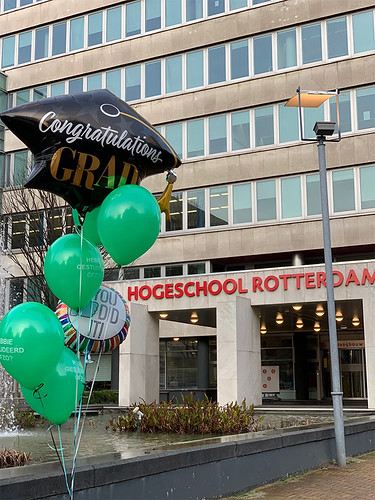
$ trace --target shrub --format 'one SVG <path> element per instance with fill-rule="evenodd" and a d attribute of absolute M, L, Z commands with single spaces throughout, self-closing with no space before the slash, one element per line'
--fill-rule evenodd
<path fill-rule="evenodd" d="M 90 404 L 110 404 L 112 403 L 117 404 L 118 400 L 118 396 L 116 392 L 112 390 L 106 389 L 108 390 L 101 390 L 93 391 L 91 395 L 90 402 Z M 84 392 L 83 398 L 83 402 L 87 404 L 87 399 L 89 394 L 88 392 Z"/>
<path fill-rule="evenodd" d="M 35 416 L 34 411 L 29 408 L 25 410 L 19 410 L 18 405 L 16 405 L 14 413 L 15 418 L 18 425 L 22 428 L 33 428 L 35 427 L 37 423 L 44 423 L 45 419 L 44 417 L 39 417 Z"/>
<path fill-rule="evenodd" d="M 30 453 L 21 452 L 14 450 L 5 449 L 0 451 L 0 468 L 5 468 L 9 467 L 22 466 L 28 464 L 30 461 Z"/>
<path fill-rule="evenodd" d="M 126 413 L 122 414 L 116 419 L 111 419 L 108 427 L 115 431 L 135 431 L 139 425 L 141 432 L 155 433 L 160 432 L 171 432 L 181 434 L 233 434 L 256 431 L 260 429 L 260 424 L 264 417 L 258 415 L 254 410 L 254 405 L 247 406 L 245 399 L 240 405 L 236 402 L 220 407 L 217 402 L 212 402 L 206 397 L 205 401 L 194 401 L 192 392 L 189 396 L 182 396 L 182 402 L 173 404 L 173 400 L 159 404 L 153 403 L 149 405 L 142 403 L 138 405 L 133 405 Z M 137 407 L 142 414 L 142 418 L 139 421 Z"/>

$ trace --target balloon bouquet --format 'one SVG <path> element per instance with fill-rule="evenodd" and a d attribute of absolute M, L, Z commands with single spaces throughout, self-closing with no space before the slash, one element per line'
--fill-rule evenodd
<path fill-rule="evenodd" d="M 66 421 L 77 406 L 82 404 L 86 363 L 91 352 L 102 353 L 116 348 L 126 337 L 130 322 L 128 306 L 118 292 L 102 284 L 104 273 L 104 262 L 97 245 L 102 245 L 115 262 L 120 266 L 129 264 L 148 250 L 156 240 L 160 230 L 161 208 L 168 214 L 168 203 L 173 183 L 176 177 L 172 169 L 181 165 L 177 155 L 157 130 L 127 104 L 105 89 L 45 99 L 16 107 L 0 114 L 0 118 L 10 130 L 24 142 L 34 155 L 34 167 L 24 187 L 46 190 L 61 196 L 73 208 L 73 219 L 78 229 L 77 233 L 64 235 L 56 240 L 47 251 L 44 262 L 44 273 L 48 286 L 60 301 L 55 313 L 43 304 L 32 302 L 20 304 L 9 311 L 0 323 L 0 363 L 20 383 L 24 397 L 33 409 L 58 426 Z M 168 184 L 159 203 L 149 191 L 139 185 L 141 179 L 164 171 L 168 172 Z M 72 482 L 68 492 L 72 496 L 74 475 L 72 470 Z M 85 361 L 81 364 L 79 352 L 84 353 Z"/>

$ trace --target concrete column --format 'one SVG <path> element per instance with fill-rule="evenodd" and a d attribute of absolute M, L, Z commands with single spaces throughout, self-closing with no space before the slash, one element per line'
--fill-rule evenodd
<path fill-rule="evenodd" d="M 131 323 L 127 339 L 120 345 L 119 366 L 119 406 L 127 406 L 140 401 L 141 397 L 146 403 L 159 402 L 159 323 L 158 319 L 149 314 L 147 306 L 132 303 L 130 306 L 130 313 Z"/>
<path fill-rule="evenodd" d="M 368 408 L 375 409 L 375 331 L 375 290 L 369 287 L 368 288 L 368 292 L 363 299 L 363 312 L 364 334 L 365 346 L 366 368 L 367 389 L 368 399 Z"/>
<path fill-rule="evenodd" d="M 247 403 L 259 405 L 262 401 L 261 384 L 261 358 L 260 347 L 259 318 L 251 307 L 250 300 L 243 297 L 234 297 L 233 299 L 217 304 L 217 385 L 218 401 L 220 406 L 233 401 L 241 402 L 245 397 Z"/>

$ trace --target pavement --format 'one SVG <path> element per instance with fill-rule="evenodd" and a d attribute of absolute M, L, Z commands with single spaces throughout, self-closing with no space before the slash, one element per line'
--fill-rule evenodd
<path fill-rule="evenodd" d="M 249 499 L 262 500 L 283 500 L 287 499 L 304 500 L 368 500 L 375 499 L 375 452 L 371 452 L 360 456 L 347 459 L 347 466 L 340 468 L 334 465 L 328 465 L 315 470 L 310 471 L 264 486 L 256 488 L 235 496 L 229 497 L 225 499 L 245 500 Z"/>

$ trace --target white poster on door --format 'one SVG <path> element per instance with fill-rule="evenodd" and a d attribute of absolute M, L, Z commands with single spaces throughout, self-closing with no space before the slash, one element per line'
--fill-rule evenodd
<path fill-rule="evenodd" d="M 279 381 L 279 366 L 262 366 L 262 375 L 261 379 L 262 387 L 262 392 L 265 393 L 272 393 L 272 394 L 280 392 Z"/>

